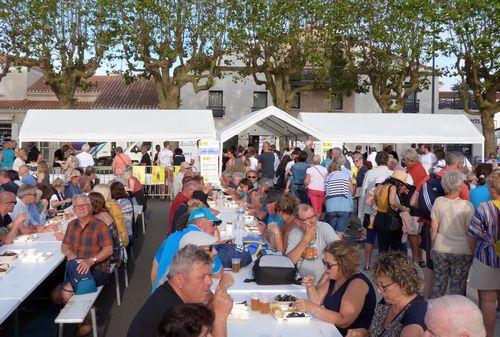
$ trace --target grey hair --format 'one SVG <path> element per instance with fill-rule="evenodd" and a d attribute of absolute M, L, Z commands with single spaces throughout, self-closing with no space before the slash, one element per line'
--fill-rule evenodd
<path fill-rule="evenodd" d="M 425 319 L 426 323 L 431 315 L 431 311 L 440 308 L 447 313 L 449 324 L 449 328 L 454 336 L 465 335 L 479 337 L 485 337 L 486 335 L 482 314 L 477 305 L 468 298 L 460 295 L 446 295 L 441 297 L 429 300 Z"/>
<path fill-rule="evenodd" d="M 212 266 L 212 260 L 209 254 L 203 249 L 197 246 L 189 244 L 183 248 L 178 251 L 174 256 L 171 264 L 168 270 L 166 275 L 167 279 L 171 279 L 177 274 L 185 275 L 190 272 L 192 268 L 197 262 L 211 266 Z"/>
<path fill-rule="evenodd" d="M 356 159 L 364 161 L 362 160 L 364 159 L 362 154 L 358 153 L 356 153 L 353 155 L 353 159 L 356 160 Z"/>
<path fill-rule="evenodd" d="M 227 171 L 227 170 L 223 172 L 222 171 L 222 176 L 225 177 L 232 177 L 233 173 L 231 171 Z"/>
<path fill-rule="evenodd" d="M 337 154 L 342 155 L 342 151 L 339 147 L 335 147 L 331 149 L 331 153 L 333 154 L 334 153 L 339 153 Z"/>
<path fill-rule="evenodd" d="M 258 172 L 254 170 L 249 170 L 245 173 L 247 174 L 251 172 L 256 174 L 257 176 L 258 174 Z"/>
<path fill-rule="evenodd" d="M 20 199 L 34 192 L 35 190 L 35 194 L 37 189 L 35 186 L 27 185 L 26 184 L 21 186 L 20 186 L 17 193 L 17 197 Z"/>
<path fill-rule="evenodd" d="M 274 186 L 274 184 L 272 180 L 267 178 L 261 178 L 259 182 L 258 183 L 258 187 L 259 187 L 263 186 L 267 188 L 266 189 Z"/>
<path fill-rule="evenodd" d="M 446 153 L 446 165 L 451 166 L 457 165 L 464 162 L 464 155 L 458 152 L 454 151 L 450 151 Z"/>
<path fill-rule="evenodd" d="M 244 176 L 243 175 L 241 172 L 234 172 L 232 175 L 233 180 L 235 178 L 239 178 L 240 180 L 243 179 Z"/>
<path fill-rule="evenodd" d="M 94 185 L 93 192 L 101 193 L 106 201 L 112 200 L 110 187 L 106 184 L 99 184 L 95 186 Z"/>
<path fill-rule="evenodd" d="M 132 174 L 133 172 L 133 171 L 130 167 L 126 167 L 123 171 L 123 173 Z"/>
<path fill-rule="evenodd" d="M 461 190 L 464 183 L 465 177 L 465 175 L 459 171 L 455 170 L 454 170 L 447 172 L 442 179 L 441 184 L 446 194 L 447 194 Z"/>
<path fill-rule="evenodd" d="M 346 161 L 345 157 L 343 155 L 339 155 L 338 157 L 332 159 L 328 166 L 328 172 L 330 173 L 334 171 L 340 171 L 342 167 L 342 165 L 344 165 Z"/>
<path fill-rule="evenodd" d="M 311 161 L 313 165 L 319 165 L 321 162 L 321 157 L 318 155 L 313 155 L 312 159 Z"/>
<path fill-rule="evenodd" d="M 82 145 L 81 150 L 81 151 L 86 152 L 88 152 L 90 149 L 90 145 L 87 143 L 86 143 Z"/>
<path fill-rule="evenodd" d="M 407 148 L 402 154 L 403 159 L 405 160 L 409 160 L 413 162 L 417 162 L 419 161 L 419 157 L 417 151 L 413 148 Z"/>
<path fill-rule="evenodd" d="M 84 199 L 86 200 L 86 204 L 87 204 L 91 205 L 91 201 L 89 197 L 87 195 L 83 194 L 77 194 L 72 197 L 72 203 L 74 204 L 77 199 Z"/>
<path fill-rule="evenodd" d="M 296 219 L 300 219 L 300 213 L 306 212 L 307 211 L 311 209 L 313 209 L 311 205 L 302 203 L 295 207 L 294 212 L 294 216 Z"/>

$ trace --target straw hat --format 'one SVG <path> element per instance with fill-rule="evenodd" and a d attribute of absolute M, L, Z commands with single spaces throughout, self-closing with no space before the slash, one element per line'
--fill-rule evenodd
<path fill-rule="evenodd" d="M 405 184 L 407 183 L 408 175 L 406 172 L 399 170 L 395 171 L 394 171 L 391 177 L 392 178 L 400 181 Z"/>

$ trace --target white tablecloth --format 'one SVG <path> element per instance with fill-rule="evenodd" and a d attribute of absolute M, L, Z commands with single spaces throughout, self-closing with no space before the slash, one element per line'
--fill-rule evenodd
<path fill-rule="evenodd" d="M 3 245 L 0 249 L 0 253 L 9 250 L 18 250 L 35 249 L 36 252 L 50 252 L 54 255 L 42 262 L 24 262 L 19 259 L 14 260 L 10 263 L 11 269 L 2 277 L 0 277 L 0 299 L 17 299 L 23 301 L 51 274 L 53 270 L 63 262 L 65 257 L 61 252 L 60 246 L 60 242 L 44 242 L 35 241 L 28 243 L 16 243 Z"/>
<path fill-rule="evenodd" d="M 21 302 L 19 299 L 0 299 L 0 324 L 4 322 L 10 315 L 13 311 L 14 312 Z"/>

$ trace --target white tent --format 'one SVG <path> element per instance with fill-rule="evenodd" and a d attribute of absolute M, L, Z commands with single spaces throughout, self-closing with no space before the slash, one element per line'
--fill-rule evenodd
<path fill-rule="evenodd" d="M 211 110 L 74 110 L 53 109 L 55 110 L 28 110 L 26 117 L 22 125 L 19 136 L 19 141 L 35 141 L 52 142 L 75 141 L 95 142 L 116 141 L 162 141 L 167 140 L 176 141 L 206 139 L 211 141 L 216 137 L 215 127 Z"/>
<path fill-rule="evenodd" d="M 285 138 L 307 140 L 305 139 L 311 138 L 319 140 L 321 135 L 313 128 L 309 126 L 285 112 L 274 106 L 269 106 L 269 107 L 256 111 L 244 116 L 232 123 L 228 125 L 218 132 L 218 138 L 222 143 L 234 136 L 255 125 L 260 127 L 279 137 Z"/>
<path fill-rule="evenodd" d="M 465 115 L 435 114 L 410 114 L 400 113 L 396 114 L 374 113 L 299 113 L 299 119 L 309 126 L 317 130 L 323 139 L 347 143 L 429 143 L 452 144 L 481 144 L 484 152 L 484 137 Z"/>

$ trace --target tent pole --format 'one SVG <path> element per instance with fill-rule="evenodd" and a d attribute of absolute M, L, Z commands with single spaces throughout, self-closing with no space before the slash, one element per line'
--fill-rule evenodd
<path fill-rule="evenodd" d="M 484 140 L 481 144 L 481 155 L 482 161 L 484 164 L 485 160 L 484 145 Z"/>

